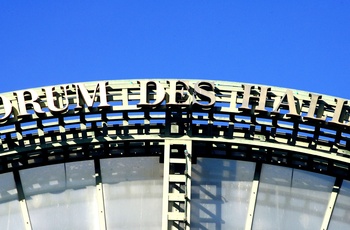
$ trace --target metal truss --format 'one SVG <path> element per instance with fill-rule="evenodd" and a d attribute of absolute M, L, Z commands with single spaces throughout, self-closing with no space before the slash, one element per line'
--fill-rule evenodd
<path fill-rule="evenodd" d="M 262 113 L 253 112 L 257 103 L 251 102 L 252 110 L 241 110 L 244 90 L 241 83 L 215 82 L 215 93 L 218 101 L 210 109 L 190 108 L 174 108 L 163 105 L 153 108 L 141 108 L 136 105 L 140 102 L 140 84 L 136 81 L 111 81 L 108 86 L 108 100 L 113 101 L 110 108 L 84 108 L 77 110 L 71 107 L 65 114 L 54 114 L 47 110 L 47 101 L 41 89 L 32 89 L 39 94 L 42 108 L 47 112 L 39 116 L 29 107 L 30 115 L 19 119 L 11 119 L 0 125 L 0 173 L 14 171 L 23 212 L 27 223 L 27 229 L 31 229 L 29 218 L 17 170 L 62 162 L 77 161 L 88 159 L 95 159 L 96 169 L 96 187 L 99 198 L 100 222 L 101 229 L 105 229 L 103 195 L 99 167 L 96 159 L 112 157 L 159 156 L 164 165 L 163 218 L 163 229 L 190 229 L 190 212 L 191 164 L 195 164 L 197 157 L 205 157 L 234 159 L 257 162 L 257 166 L 266 163 L 301 169 L 334 176 L 337 178 L 324 220 L 322 229 L 327 229 L 337 195 L 343 179 L 350 180 L 350 129 L 340 125 L 287 116 L 270 112 L 273 104 L 267 103 L 268 112 Z M 260 167 L 256 168 L 246 224 L 246 229 L 251 229 L 259 181 Z M 301 106 L 301 112 L 306 112 L 311 103 L 307 92 L 298 92 L 298 99 Z M 325 112 L 330 118 L 335 112 L 335 103 L 332 97 L 324 96 L 323 99 L 328 103 Z M 275 88 L 273 97 L 281 98 L 286 89 Z M 68 91 L 68 96 L 71 103 L 76 103 L 75 92 Z M 94 83 L 86 83 L 86 87 L 91 94 L 94 90 Z M 159 80 L 165 87 L 169 87 L 167 81 Z M 6 94 L 13 102 L 16 98 L 12 95 Z"/>

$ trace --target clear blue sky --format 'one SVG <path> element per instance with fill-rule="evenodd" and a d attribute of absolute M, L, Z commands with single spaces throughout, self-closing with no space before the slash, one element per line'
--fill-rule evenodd
<path fill-rule="evenodd" d="M 342 97 L 350 99 L 350 8 L 350 1 L 327 0 L 300 1 L 137 1 L 17 1 L 0 0 L 0 92 L 14 91 L 20 89 L 84 81 L 150 78 L 205 79 L 234 81 L 285 87 Z"/>

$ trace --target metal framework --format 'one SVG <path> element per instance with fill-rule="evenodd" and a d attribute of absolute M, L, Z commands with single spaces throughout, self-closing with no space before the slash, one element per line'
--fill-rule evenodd
<path fill-rule="evenodd" d="M 189 150 L 192 150 L 191 141 L 165 140 L 164 163 L 163 200 L 163 210 L 162 229 L 190 229 L 190 221 L 191 179 L 191 155 Z"/>
<path fill-rule="evenodd" d="M 162 229 L 190 229 L 191 179 L 191 165 L 200 157 L 234 159 L 257 162 L 246 224 L 246 229 L 251 229 L 259 183 L 259 176 L 262 163 L 272 164 L 301 169 L 334 176 L 337 178 L 322 225 L 322 229 L 327 229 L 334 205 L 343 179 L 350 180 L 350 130 L 344 126 L 333 124 L 328 120 L 316 122 L 298 117 L 289 117 L 284 114 L 273 113 L 272 109 L 277 100 L 283 98 L 286 90 L 282 88 L 273 88 L 266 104 L 267 112 L 261 113 L 253 112 L 257 104 L 253 99 L 250 103 L 251 110 L 242 110 L 244 88 L 241 83 L 225 82 L 215 82 L 216 103 L 210 108 L 181 107 L 169 107 L 163 103 L 153 108 L 145 108 L 137 106 L 141 99 L 140 82 L 133 81 L 110 81 L 108 85 L 108 100 L 111 104 L 110 108 L 87 107 L 80 109 L 70 108 L 64 114 L 56 114 L 49 111 L 46 97 L 41 89 L 33 89 L 39 96 L 41 106 L 46 113 L 38 115 L 33 108 L 27 107 L 30 115 L 17 119 L 15 115 L 0 125 L 0 173 L 14 171 L 19 197 L 27 229 L 32 229 L 18 171 L 22 169 L 63 162 L 112 157 L 158 156 L 164 164 L 163 201 Z M 96 187 L 99 198 L 100 224 L 101 229 L 106 229 L 99 162 L 95 159 L 96 173 Z M 311 101 L 309 93 L 298 91 L 297 100 L 300 106 L 300 113 L 305 113 L 310 109 Z M 332 117 L 336 111 L 336 102 L 333 97 L 323 95 L 322 100 L 328 105 L 323 108 L 326 117 Z M 76 91 L 67 91 L 70 104 L 77 104 Z M 89 93 L 93 94 L 96 86 L 94 82 L 84 83 Z M 16 95 L 8 93 L 4 94 L 18 108 Z M 169 82 L 162 80 L 156 80 L 169 90 Z M 259 94 L 252 87 L 251 94 Z M 5 109 L 0 106 L 0 113 Z M 188 83 L 194 84 L 195 80 Z"/>

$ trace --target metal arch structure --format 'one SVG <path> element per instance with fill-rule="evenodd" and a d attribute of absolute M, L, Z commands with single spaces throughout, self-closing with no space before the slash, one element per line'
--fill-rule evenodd
<path fill-rule="evenodd" d="M 18 184 L 17 188 L 27 229 L 31 229 L 30 221 L 18 173 L 22 169 L 63 162 L 114 157 L 159 156 L 164 166 L 163 216 L 163 229 L 190 229 L 191 179 L 191 164 L 195 164 L 198 157 L 235 159 L 256 162 L 257 166 L 254 179 L 246 224 L 246 229 L 251 229 L 257 193 L 259 184 L 260 166 L 265 163 L 306 170 L 333 176 L 337 178 L 322 225 L 323 230 L 327 228 L 342 180 L 350 178 L 350 148 L 349 109 L 345 99 L 288 89 L 231 82 L 188 80 L 118 80 L 114 81 L 91 82 L 26 90 L 2 94 L 0 104 L 0 173 L 12 171 Z M 100 223 L 101 229 L 105 229 L 103 196 L 99 165 L 96 160 L 96 186 L 99 196 Z M 175 171 L 173 165 L 185 164 L 186 171 Z M 176 191 L 175 187 L 186 187 Z"/>

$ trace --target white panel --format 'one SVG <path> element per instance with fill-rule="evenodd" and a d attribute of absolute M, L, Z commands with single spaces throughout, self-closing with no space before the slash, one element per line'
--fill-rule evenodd
<path fill-rule="evenodd" d="M 328 230 L 350 229 L 350 182 L 344 180 L 339 193 L 331 219 Z"/>
<path fill-rule="evenodd" d="M 320 229 L 321 225 L 332 189 L 334 184 L 335 178 L 306 171 L 264 164 L 261 171 L 260 182 L 253 224 L 253 229 L 259 229 L 263 230 L 270 229 Z"/>
<path fill-rule="evenodd" d="M 250 196 L 251 187 L 255 169 L 255 163 L 239 161 L 218 159 L 198 158 L 197 163 L 192 165 L 192 190 L 191 213 L 191 229 L 219 229 L 223 230 L 240 229 L 244 229 Z"/>
<path fill-rule="evenodd" d="M 20 171 L 21 179 L 28 207 L 33 229 L 98 229 L 97 201 L 96 196 L 95 181 L 94 177 L 95 173 L 93 161 L 83 161 L 64 164 L 52 165 L 24 170 Z"/>
<path fill-rule="evenodd" d="M 133 158 L 121 158 L 101 159 L 101 170 L 105 202 L 106 220 L 108 229 L 161 229 L 162 192 L 163 184 L 163 176 L 162 178 L 163 165 L 159 163 L 159 157 L 135 157 Z"/>
<path fill-rule="evenodd" d="M 20 204 L 18 200 L 18 196 L 14 179 L 12 173 L 6 173 L 4 174 L 0 174 L 0 229 L 4 230 L 8 230 L 12 229 L 15 230 L 20 229 L 24 229 L 24 221 L 21 212 L 20 208 Z"/>

